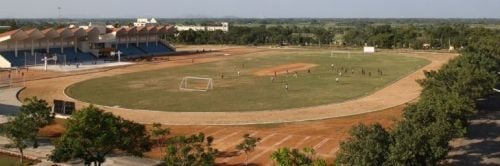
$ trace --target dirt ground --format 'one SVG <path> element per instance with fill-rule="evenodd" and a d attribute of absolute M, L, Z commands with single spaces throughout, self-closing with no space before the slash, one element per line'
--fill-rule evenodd
<path fill-rule="evenodd" d="M 295 64 L 290 64 L 282 65 L 270 68 L 262 69 L 255 72 L 254 75 L 259 76 L 268 76 L 279 75 L 296 72 L 300 71 L 304 71 L 312 68 L 317 66 L 316 64 L 300 63 L 293 63 Z"/>
<path fill-rule="evenodd" d="M 291 122 L 325 119 L 366 113 L 385 109 L 400 105 L 419 97 L 421 87 L 414 81 L 424 78 L 423 70 L 435 70 L 452 58 L 456 56 L 455 54 L 429 53 L 405 53 L 400 56 L 411 56 L 423 58 L 430 60 L 430 64 L 424 67 L 394 83 L 374 93 L 361 98 L 344 102 L 311 107 L 282 110 L 274 110 L 254 112 L 165 112 L 156 111 L 134 110 L 111 107 L 101 107 L 107 111 L 112 112 L 125 118 L 142 123 L 148 123 L 159 122 L 164 124 L 177 125 L 234 125 Z M 172 58 L 168 61 L 141 63 L 137 65 L 123 67 L 110 69 L 103 69 L 98 72 L 77 73 L 74 75 L 54 78 L 63 74 L 57 73 L 49 79 L 36 79 L 38 75 L 32 77 L 36 80 L 26 82 L 26 89 L 20 93 L 19 98 L 23 99 L 27 97 L 34 96 L 51 101 L 54 99 L 61 99 L 71 101 L 75 101 L 78 109 L 89 104 L 77 101 L 66 96 L 64 92 L 66 87 L 77 82 L 93 78 L 109 76 L 126 73 L 158 69 L 179 66 L 190 65 L 194 63 L 203 63 L 223 60 L 232 56 L 258 52 L 266 52 L 266 54 L 281 51 L 276 49 L 259 48 L 250 47 L 246 48 L 226 48 L 213 52 Z M 45 72 L 40 75 L 50 75 Z"/>
<path fill-rule="evenodd" d="M 257 125 L 241 126 L 163 126 L 170 128 L 172 132 L 170 136 L 196 134 L 202 132 L 209 136 L 215 137 L 214 146 L 221 152 L 216 161 L 219 165 L 243 165 L 244 161 L 244 154 L 239 153 L 234 147 L 242 141 L 243 134 L 248 134 L 262 139 L 255 150 L 249 154 L 249 163 L 256 165 L 273 165 L 269 155 L 278 148 L 283 147 L 297 148 L 312 147 L 317 151 L 316 157 L 320 157 L 326 159 L 330 163 L 334 158 L 335 152 L 338 150 L 340 142 L 348 138 L 350 128 L 360 123 L 368 124 L 379 123 L 389 129 L 400 117 L 405 105 L 402 105 L 377 112 L 353 116 L 317 121 L 294 123 Z M 50 137 L 58 137 L 64 130 L 63 124 L 64 120 L 57 119 L 55 123 L 41 129 L 40 135 Z M 161 160 L 163 154 L 158 147 L 154 147 L 150 152 L 146 153 L 146 157 L 154 158 Z"/>
<path fill-rule="evenodd" d="M 423 78 L 422 70 L 433 70 L 438 68 L 456 55 L 452 54 L 417 53 L 408 53 L 407 55 L 425 58 L 431 61 L 432 63 L 412 74 L 381 90 L 363 98 L 338 104 L 306 108 L 295 109 L 277 112 L 271 111 L 266 114 L 256 116 L 251 113 L 218 113 L 184 113 L 153 112 L 137 110 L 129 110 L 110 108 L 104 109 L 128 119 L 148 124 L 155 122 L 170 122 L 187 124 L 194 121 L 218 121 L 227 123 L 232 121 L 231 116 L 237 116 L 246 121 L 263 121 L 262 118 L 273 118 L 280 117 L 280 120 L 287 120 L 288 116 L 282 116 L 278 113 L 286 112 L 290 116 L 302 116 L 329 117 L 331 113 L 340 113 L 346 115 L 354 115 L 322 120 L 277 124 L 248 125 L 244 126 L 236 125 L 217 126 L 211 125 L 166 125 L 173 131 L 172 135 L 203 133 L 215 137 L 214 146 L 223 153 L 216 161 L 221 165 L 241 165 L 244 161 L 244 155 L 239 155 L 234 148 L 242 139 L 243 135 L 247 133 L 262 139 L 255 151 L 249 154 L 249 162 L 260 165 L 273 165 L 269 158 L 270 154 L 279 147 L 294 147 L 298 148 L 311 147 L 317 151 L 319 157 L 325 158 L 331 161 L 341 141 L 346 139 L 350 128 L 359 123 L 380 123 L 386 127 L 391 127 L 395 120 L 399 119 L 406 102 L 416 99 L 420 93 L 420 88 L 415 80 Z M 19 94 L 20 99 L 32 96 L 37 96 L 50 102 L 55 99 L 73 100 L 64 94 L 65 87 L 74 83 L 89 79 L 126 73 L 150 70 L 223 60 L 232 56 L 258 52 L 272 52 L 277 50 L 261 48 L 253 48 L 229 47 L 221 48 L 214 46 L 213 49 L 219 51 L 171 58 L 167 61 L 153 62 L 142 62 L 137 65 L 108 69 L 101 69 L 93 71 L 84 71 L 73 73 L 60 73 L 28 70 L 25 74 L 26 83 L 18 81 L 19 86 L 26 85 L 26 89 Z M 64 127 L 58 123 L 42 129 L 42 135 L 57 136 Z M 161 158 L 158 149 L 153 149 L 147 156 L 155 158 Z M 76 101 L 78 107 L 87 106 L 87 103 Z"/>

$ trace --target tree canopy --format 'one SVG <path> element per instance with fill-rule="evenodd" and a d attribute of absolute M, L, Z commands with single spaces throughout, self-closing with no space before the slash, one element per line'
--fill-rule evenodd
<path fill-rule="evenodd" d="M 91 105 L 78 111 L 73 114 L 66 124 L 66 130 L 60 138 L 55 143 L 55 147 L 50 157 L 52 161 L 61 162 L 76 158 L 83 159 L 86 165 L 90 165 L 92 162 L 95 165 L 99 165 L 105 161 L 105 157 L 111 153 L 118 151 L 123 152 L 137 156 L 142 156 L 144 152 L 149 151 L 151 146 L 149 141 L 149 137 L 146 133 L 145 126 L 126 120 L 103 111 L 98 108 Z"/>

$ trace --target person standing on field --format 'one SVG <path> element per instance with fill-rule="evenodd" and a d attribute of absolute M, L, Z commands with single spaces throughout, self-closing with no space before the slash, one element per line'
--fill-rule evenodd
<path fill-rule="evenodd" d="M 289 87 L 287 82 L 285 85 L 285 90 L 288 92 Z"/>

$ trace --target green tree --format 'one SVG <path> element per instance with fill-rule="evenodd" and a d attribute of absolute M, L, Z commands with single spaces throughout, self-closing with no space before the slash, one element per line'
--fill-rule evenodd
<path fill-rule="evenodd" d="M 276 165 L 281 166 L 326 166 L 326 162 L 324 160 L 320 159 L 315 159 L 314 156 L 315 153 L 313 148 L 305 148 L 301 151 L 297 149 L 290 149 L 286 147 L 282 148 L 280 148 L 276 151 L 272 153 L 271 157 L 276 164 Z"/>
<path fill-rule="evenodd" d="M 10 142 L 10 144 L 6 146 L 10 148 L 17 148 L 20 154 L 21 155 L 20 160 L 21 165 L 23 164 L 24 154 L 24 150 L 33 139 L 36 135 L 38 131 L 38 129 L 34 123 L 34 121 L 25 114 L 17 114 L 16 116 L 10 119 L 8 123 L 7 123 L 2 126 L 2 129 L 7 138 L 9 138 Z"/>
<path fill-rule="evenodd" d="M 151 135 L 154 140 L 156 140 L 156 143 L 161 152 L 164 145 L 164 141 L 166 138 L 166 136 L 170 134 L 170 129 L 168 128 L 163 128 L 161 124 L 159 123 L 153 123 L 153 128 L 151 130 Z"/>
<path fill-rule="evenodd" d="M 76 112 L 72 116 L 66 123 L 66 130 L 60 138 L 55 143 L 55 147 L 50 157 L 52 161 L 60 162 L 75 158 L 79 158 L 83 159 L 86 165 L 94 164 L 95 165 L 99 165 L 105 161 L 105 157 L 115 150 L 119 150 L 135 156 L 142 156 L 144 152 L 149 151 L 151 146 L 149 140 L 149 136 L 147 136 L 145 126 L 140 124 L 125 120 L 110 113 L 105 112 L 91 105 Z"/>
<path fill-rule="evenodd" d="M 33 97 L 25 99 L 23 104 L 20 108 L 20 112 L 24 114 L 30 115 L 30 118 L 32 118 L 37 126 L 41 128 L 49 124 L 53 121 L 54 117 L 53 117 L 51 112 L 51 108 L 45 100 L 39 99 L 36 97 Z"/>
<path fill-rule="evenodd" d="M 360 124 L 351 129 L 350 134 L 352 137 L 345 141 L 340 144 L 340 149 L 337 153 L 335 163 L 338 165 L 353 165 L 351 166 L 360 165 L 372 165 L 374 166 L 383 165 L 386 160 L 387 160 L 389 144 L 391 143 L 391 139 L 390 135 L 379 123 L 367 126 L 363 124 Z"/>
<path fill-rule="evenodd" d="M 261 138 L 255 137 L 251 137 L 250 134 L 246 134 L 243 136 L 243 140 L 240 144 L 236 145 L 236 149 L 245 153 L 245 165 L 248 165 L 248 153 L 252 152 L 256 147 L 258 142 L 260 142 Z"/>
<path fill-rule="evenodd" d="M 51 112 L 51 108 L 45 100 L 39 99 L 36 97 L 26 98 L 23 104 L 20 108 L 20 113 L 23 114 L 33 122 L 29 124 L 33 124 L 35 129 L 36 127 L 38 133 L 38 129 L 50 124 L 53 121 L 54 117 Z M 37 147 L 38 146 L 38 142 L 36 136 L 32 138 L 34 143 L 33 142 L 33 147 Z"/>
<path fill-rule="evenodd" d="M 196 135 L 192 135 L 188 137 L 184 136 L 177 136 L 170 138 L 167 142 L 167 152 L 164 158 L 165 164 L 169 166 L 173 165 L 176 166 L 189 166 L 193 165 L 206 166 L 210 166 L 215 165 L 215 160 L 218 150 L 212 147 L 213 137 L 205 137 L 204 133 L 200 133 Z"/>

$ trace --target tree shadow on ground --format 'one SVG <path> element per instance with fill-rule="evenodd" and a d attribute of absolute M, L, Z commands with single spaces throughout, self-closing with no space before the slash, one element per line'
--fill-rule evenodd
<path fill-rule="evenodd" d="M 476 116 L 470 121 L 470 125 L 468 128 L 468 132 L 465 138 L 457 139 L 452 142 L 453 147 L 449 154 L 446 164 L 461 166 L 476 165 L 485 165 L 487 166 L 500 165 L 500 96 L 499 94 L 489 97 L 478 102 L 478 108 L 479 110 Z"/>
<path fill-rule="evenodd" d="M 20 107 L 18 106 L 14 106 L 10 105 L 0 104 L 0 115 L 4 115 L 8 116 L 13 115 L 18 112 L 18 111 Z"/>
<path fill-rule="evenodd" d="M 240 153 L 237 151 L 226 151 L 222 152 L 219 152 L 218 156 L 216 157 L 221 158 L 226 158 L 235 157 L 240 155 L 244 155 L 244 153 Z M 245 166 L 245 164 L 243 160 L 242 163 L 234 164 L 221 163 L 217 163 L 218 166 Z M 258 164 L 254 163 L 248 163 L 248 166 L 258 166 Z"/>

